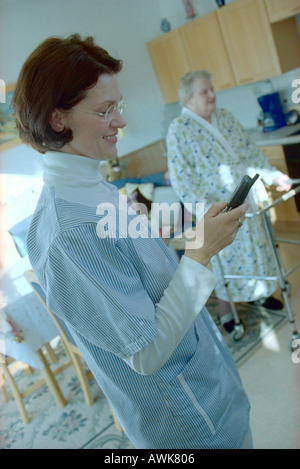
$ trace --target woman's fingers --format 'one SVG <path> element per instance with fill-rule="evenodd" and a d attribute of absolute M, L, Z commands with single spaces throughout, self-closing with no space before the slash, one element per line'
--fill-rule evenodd
<path fill-rule="evenodd" d="M 243 222 L 248 206 L 247 202 L 243 204 L 239 207 L 229 212 L 223 212 L 223 211 L 227 204 L 226 202 L 220 202 L 212 205 L 205 215 L 203 219 L 199 221 L 193 233 L 195 236 L 195 241 L 191 244 L 187 245 L 186 255 L 193 258 L 199 262 L 207 265 L 212 257 L 233 242 L 239 229 Z"/>

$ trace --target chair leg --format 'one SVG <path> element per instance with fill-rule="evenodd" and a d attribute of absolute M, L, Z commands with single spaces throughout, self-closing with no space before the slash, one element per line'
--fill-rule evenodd
<path fill-rule="evenodd" d="M 34 370 L 32 367 L 26 364 L 22 364 L 23 369 L 26 375 L 29 376 L 33 374 Z"/>
<path fill-rule="evenodd" d="M 72 345 L 69 345 L 64 339 L 61 335 L 62 342 L 67 354 L 73 365 L 78 379 L 80 383 L 84 396 L 87 405 L 91 406 L 95 402 L 91 392 L 88 378 L 81 361 L 80 356 L 75 353 L 72 349 Z"/>
<path fill-rule="evenodd" d="M 81 385 L 82 389 L 87 405 L 91 406 L 94 403 L 94 399 L 91 392 L 88 378 L 87 377 L 86 373 L 82 364 L 79 356 L 74 355 L 72 356 L 72 360 L 78 378 Z"/>
<path fill-rule="evenodd" d="M 4 402 L 7 403 L 10 399 L 10 398 L 7 392 L 5 385 L 4 377 L 1 372 L 0 377 L 0 386 Z"/>
<path fill-rule="evenodd" d="M 13 395 L 15 399 L 24 424 L 28 424 L 30 420 L 25 409 L 21 393 L 20 392 L 13 377 L 10 372 L 8 366 L 4 363 L 3 365 L 2 363 L 3 369 L 3 373 L 9 384 Z"/>
<path fill-rule="evenodd" d="M 44 366 L 42 372 L 46 382 L 49 387 L 49 388 L 59 407 L 62 408 L 67 404 L 67 402 L 64 397 L 59 387 L 55 377 L 47 362 L 47 361 L 41 350 L 39 350 L 35 353 L 37 353 Z"/>
<path fill-rule="evenodd" d="M 115 426 L 118 431 L 122 433 L 123 431 L 123 430 L 118 420 L 113 408 L 112 407 L 110 403 L 109 404 L 112 414 Z"/>
<path fill-rule="evenodd" d="M 48 354 L 50 362 L 53 364 L 57 363 L 58 359 L 58 358 L 55 353 L 53 349 L 49 343 L 48 343 L 44 345 L 44 346 Z"/>

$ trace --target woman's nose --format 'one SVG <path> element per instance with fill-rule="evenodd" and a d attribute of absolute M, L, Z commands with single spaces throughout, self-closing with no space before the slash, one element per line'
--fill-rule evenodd
<path fill-rule="evenodd" d="M 124 118 L 119 111 L 116 111 L 111 121 L 110 126 L 117 128 L 123 128 L 126 126 L 126 122 Z"/>

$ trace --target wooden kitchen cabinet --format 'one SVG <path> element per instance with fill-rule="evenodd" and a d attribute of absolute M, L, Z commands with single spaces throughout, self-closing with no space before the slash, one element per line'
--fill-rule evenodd
<path fill-rule="evenodd" d="M 198 69 L 207 69 L 213 74 L 215 89 L 219 90 L 262 80 L 270 78 L 300 67 L 300 43 L 297 25 L 294 16 L 271 24 L 265 3 L 278 0 L 237 0 L 209 14 L 194 20 L 147 43 L 147 48 L 165 104 L 179 101 L 177 94 L 180 79 L 186 72 Z"/>
<path fill-rule="evenodd" d="M 180 78 L 187 72 L 191 70 L 191 66 L 181 38 L 179 27 L 151 41 L 146 43 L 148 51 L 156 76 L 165 104 L 173 103 L 178 101 L 178 94 L 177 96 Z"/>
<path fill-rule="evenodd" d="M 230 61 L 216 12 L 214 12 L 192 21 L 179 29 L 184 46 L 186 51 L 189 56 L 189 61 L 193 70 L 205 69 L 211 72 L 213 76 L 214 87 L 216 91 L 236 86 Z"/>
<path fill-rule="evenodd" d="M 294 17 L 273 25 L 270 24 L 265 5 L 262 0 L 238 0 L 217 10 L 218 15 L 221 27 L 237 84 L 242 85 L 246 83 L 254 82 L 275 76 L 300 66 L 300 52 L 299 37 L 296 23 Z"/>
<path fill-rule="evenodd" d="M 271 219 L 274 224 L 279 227 L 281 222 L 286 223 L 286 222 L 297 223 L 299 224 L 300 220 L 300 214 L 297 210 L 297 208 L 294 197 L 293 198 L 279 204 L 270 210 Z M 289 174 L 284 152 L 282 145 L 275 145 L 271 146 L 260 147 L 261 151 L 265 154 L 270 164 L 285 174 Z M 275 186 L 268 186 L 268 194 L 270 202 L 274 201 L 284 193 L 276 191 Z"/>
<path fill-rule="evenodd" d="M 300 0 L 265 0 L 266 5 L 269 17 L 271 23 L 283 20 L 287 18 L 292 17 L 300 13 Z"/>

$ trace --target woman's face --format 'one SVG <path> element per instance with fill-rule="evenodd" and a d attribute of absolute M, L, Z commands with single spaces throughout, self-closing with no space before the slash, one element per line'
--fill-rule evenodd
<path fill-rule="evenodd" d="M 108 108 L 113 105 L 117 105 L 121 101 L 121 96 L 116 74 L 102 74 L 94 87 L 87 91 L 86 97 L 71 109 L 63 118 L 63 122 L 64 126 L 71 129 L 73 134 L 73 138 L 71 142 L 67 143 L 61 150 L 63 152 L 89 157 L 98 160 L 109 160 L 113 158 L 117 155 L 117 147 L 116 149 L 118 130 L 126 126 L 126 122 L 118 110 L 114 111 L 110 122 L 101 117 L 96 114 L 91 114 L 89 111 L 105 113 Z"/>
<path fill-rule="evenodd" d="M 209 121 L 215 109 L 216 105 L 216 98 L 213 86 L 209 79 L 203 78 L 195 81 L 193 85 L 193 92 L 192 96 L 187 99 L 186 106 L 191 110 L 201 117 Z"/>

